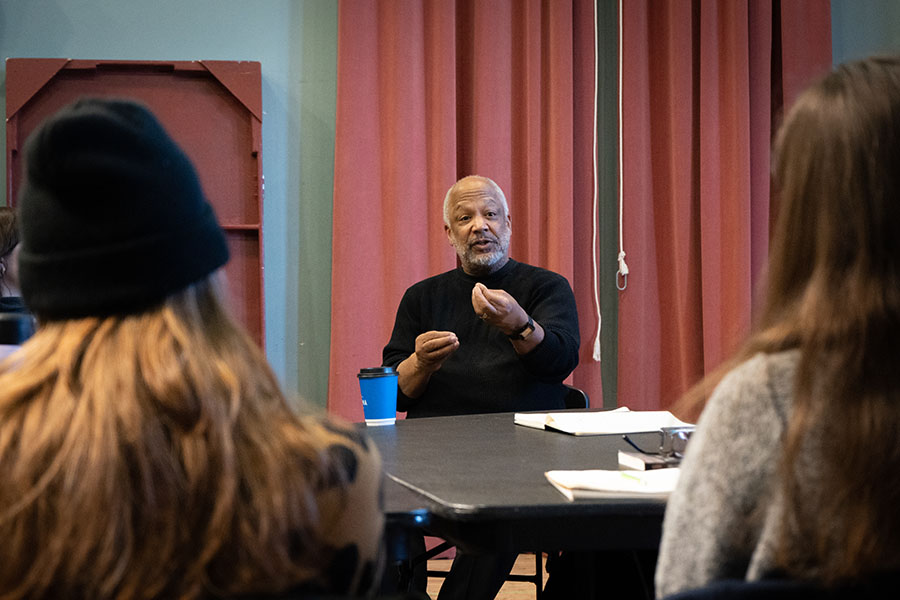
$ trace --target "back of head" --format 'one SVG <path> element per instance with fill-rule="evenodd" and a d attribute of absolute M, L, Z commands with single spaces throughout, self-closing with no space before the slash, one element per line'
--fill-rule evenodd
<path fill-rule="evenodd" d="M 203 194 L 191 163 L 146 107 L 125 100 L 83 100 L 67 107 L 38 127 L 25 146 L 26 177 L 19 200 L 22 292 L 42 325 L 13 358 L 0 366 L 0 596 L 6 598 L 196 598 L 274 592 L 310 582 L 325 585 L 325 570 L 338 551 L 330 543 L 345 543 L 335 522 L 346 488 L 345 471 L 327 454 L 331 444 L 351 445 L 353 437 L 313 420 L 300 420 L 292 413 L 261 351 L 222 306 L 214 274 L 229 257 L 224 236 Z M 373 503 L 359 507 L 369 519 L 355 528 L 369 545 L 360 547 L 359 573 L 376 551 L 380 524 Z M 359 467 L 359 479 L 377 476 Z M 359 575 L 346 586 L 364 585 Z"/>
<path fill-rule="evenodd" d="M 771 248 L 767 297 L 760 329 L 749 345 L 750 351 L 798 348 L 800 357 L 781 473 L 787 504 L 782 543 L 784 567 L 795 574 L 833 581 L 856 578 L 881 570 L 900 567 L 900 487 L 895 474 L 900 465 L 896 444 L 900 430 L 900 383 L 894 375 L 900 353 L 900 73 L 900 57 L 871 58 L 840 66 L 800 96 L 787 118 L 777 140 L 774 173 L 781 206 Z"/>
<path fill-rule="evenodd" d="M 773 234 L 768 294 L 770 318 L 780 313 L 785 306 L 800 301 L 809 303 L 809 326 L 823 326 L 821 310 L 842 312 L 849 300 L 900 289 L 900 159 L 900 58 L 892 57 L 868 59 L 839 66 L 798 98 L 776 140 L 774 178 L 780 201 L 777 226 Z"/>
<path fill-rule="evenodd" d="M 21 290 L 30 310 L 45 319 L 99 316 L 140 311 L 212 273 L 229 259 L 225 238 L 205 197 L 191 162 L 145 106 L 126 100 L 83 99 L 62 109 L 33 132 L 25 145 L 25 179 L 18 203 L 22 244 L 19 257 Z"/>

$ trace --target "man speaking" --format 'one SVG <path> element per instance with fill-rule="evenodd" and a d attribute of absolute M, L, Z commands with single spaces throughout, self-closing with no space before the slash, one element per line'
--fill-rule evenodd
<path fill-rule="evenodd" d="M 400 302 L 390 342 L 383 350 L 383 365 L 395 367 L 399 374 L 398 409 L 410 418 L 447 415 L 563 408 L 566 389 L 561 383 L 578 364 L 579 333 L 575 299 L 567 280 L 559 274 L 510 259 L 511 221 L 505 196 L 497 184 L 485 177 L 469 176 L 452 185 L 444 201 L 444 228 L 459 257 L 460 268 L 423 280 L 408 289 Z"/>
<path fill-rule="evenodd" d="M 568 281 L 559 274 L 510 259 L 511 220 L 506 199 L 498 184 L 487 178 L 475 175 L 457 181 L 446 194 L 443 213 L 445 231 L 459 258 L 460 267 L 417 283 L 406 291 L 399 306 L 390 342 L 383 350 L 383 365 L 395 367 L 398 373 L 398 409 L 410 418 L 496 412 L 563 409 L 567 389 L 562 383 L 578 364 L 579 332 L 575 299 Z M 474 557 L 458 553 L 438 599 L 459 598 L 479 599 L 493 598 L 512 566 L 516 555 Z"/>

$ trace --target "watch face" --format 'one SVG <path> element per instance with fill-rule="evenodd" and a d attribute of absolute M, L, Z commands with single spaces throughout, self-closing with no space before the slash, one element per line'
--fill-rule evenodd
<path fill-rule="evenodd" d="M 533 333 L 535 329 L 532 317 L 529 316 L 529 318 L 525 325 L 517 332 L 508 336 L 510 339 L 517 340 L 525 340 Z"/>

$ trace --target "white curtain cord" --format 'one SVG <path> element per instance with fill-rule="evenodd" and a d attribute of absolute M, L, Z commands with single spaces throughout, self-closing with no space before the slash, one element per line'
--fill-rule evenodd
<path fill-rule="evenodd" d="M 599 293 L 598 243 L 599 233 L 598 213 L 599 209 L 598 155 L 598 90 L 597 71 L 599 63 L 599 54 L 598 47 L 599 43 L 597 17 L 597 4 L 599 0 L 595 0 L 593 4 L 594 10 L 594 48 L 595 56 L 594 71 L 595 77 L 594 96 L 593 147 L 593 217 L 592 222 L 593 226 L 592 255 L 594 303 L 596 308 L 597 328 L 593 345 L 592 359 L 596 362 L 601 362 L 601 330 L 602 320 Z"/>
<path fill-rule="evenodd" d="M 623 236 L 623 200 L 624 196 L 623 171 L 623 157 L 622 94 L 623 66 L 623 2 L 619 0 L 618 7 L 618 161 L 619 215 L 618 229 L 619 239 L 618 270 L 616 276 L 616 286 L 619 291 L 624 291 L 627 287 L 627 282 L 629 270 L 625 260 L 625 256 Z"/>

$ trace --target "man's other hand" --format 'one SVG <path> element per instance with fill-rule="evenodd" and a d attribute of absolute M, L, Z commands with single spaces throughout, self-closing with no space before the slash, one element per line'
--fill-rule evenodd
<path fill-rule="evenodd" d="M 415 351 L 407 358 L 398 365 L 398 384 L 401 391 L 410 398 L 418 398 L 424 391 L 432 374 L 440 368 L 444 361 L 458 349 L 459 341 L 455 333 L 444 331 L 428 331 L 417 336 L 415 343 Z"/>
<path fill-rule="evenodd" d="M 417 336 L 415 344 L 415 355 L 418 365 L 418 369 L 430 374 L 438 370 L 444 361 L 458 349 L 459 341 L 455 333 L 444 331 L 429 331 Z"/>

